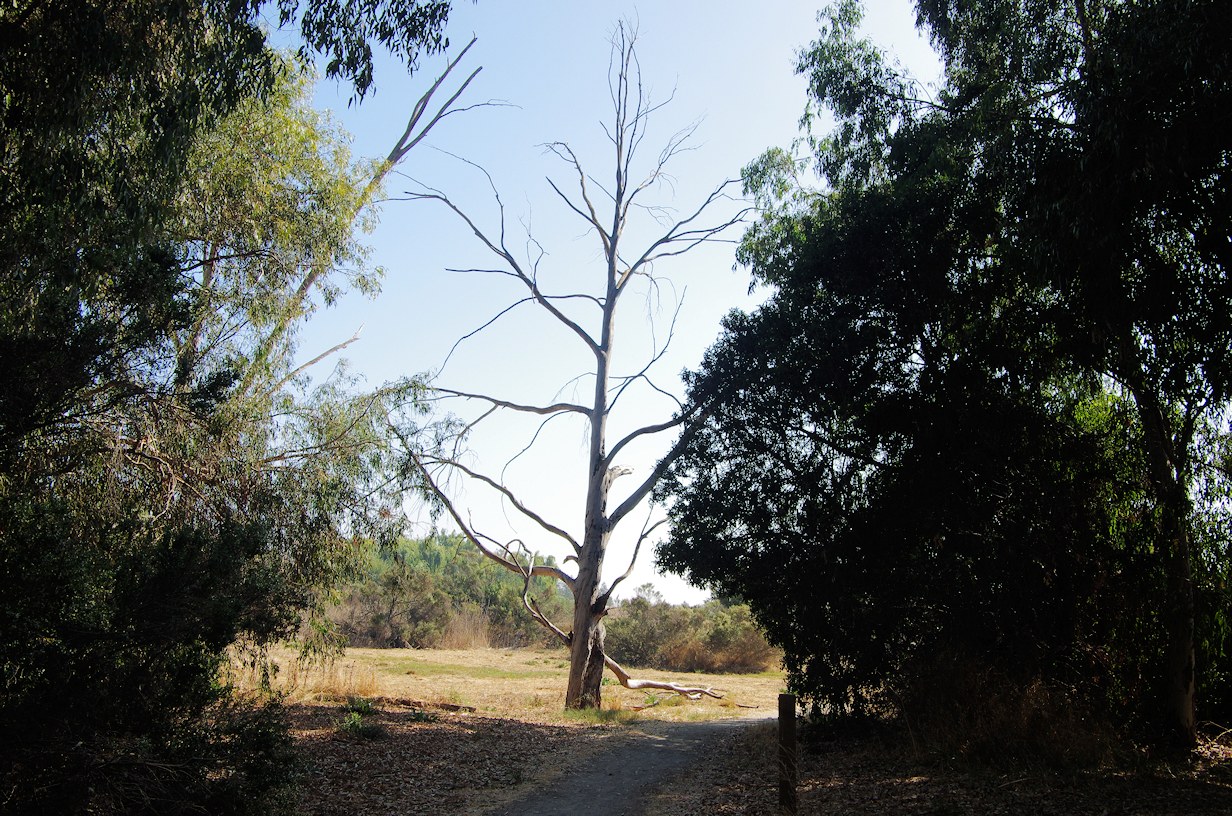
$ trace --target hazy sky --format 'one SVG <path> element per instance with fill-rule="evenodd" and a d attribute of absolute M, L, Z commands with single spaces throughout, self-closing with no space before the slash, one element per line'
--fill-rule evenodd
<path fill-rule="evenodd" d="M 665 0 L 653 3 L 457 0 L 448 31 L 454 52 L 478 36 L 463 68 L 484 67 L 463 101 L 502 100 L 508 106 L 484 107 L 449 118 L 401 165 L 405 176 L 447 192 L 486 230 L 499 233 L 500 213 L 484 174 L 449 153 L 485 168 L 502 197 L 508 245 L 525 248 L 528 232 L 547 253 L 541 265 L 545 289 L 562 293 L 592 289 L 603 281 L 597 237 L 551 193 L 547 176 L 570 192 L 577 177 L 541 145 L 566 141 L 600 183 L 613 177 L 613 156 L 601 125 L 612 118 L 607 82 L 610 35 L 620 19 L 635 25 L 642 80 L 653 101 L 671 101 L 655 117 L 642 148 L 642 169 L 649 170 L 668 138 L 696 122 L 691 148 L 667 167 L 673 178 L 646 201 L 690 213 L 710 191 L 770 146 L 791 146 L 805 102 L 805 84 L 793 71 L 794 55 L 817 35 L 816 7 L 782 0 L 761 3 Z M 373 385 L 404 375 L 439 370 L 455 340 L 483 324 L 522 295 L 507 279 L 448 273 L 446 268 L 491 265 L 493 260 L 451 214 L 429 203 L 389 201 L 381 209 L 379 228 L 370 238 L 376 262 L 388 270 L 381 295 L 374 300 L 350 296 L 315 318 L 303 337 L 302 354 L 308 358 L 363 329 L 361 340 L 345 350 L 352 367 Z M 638 371 L 663 337 L 678 300 L 684 298 L 670 353 L 655 367 L 657 386 L 680 393 L 679 371 L 694 367 L 718 334 L 720 317 L 731 308 L 753 308 L 747 270 L 733 268 L 733 245 L 720 243 L 659 265 L 655 272 L 672 283 L 653 298 L 646 290 L 625 295 L 616 364 L 618 372 Z M 437 379 L 444 386 L 531 404 L 586 397 L 587 353 L 545 313 L 525 305 L 461 347 Z M 580 537 L 586 446 L 583 424 L 561 420 L 549 425 L 533 455 L 522 456 L 505 471 L 506 482 L 534 509 Z M 378 67 L 375 95 L 349 108 L 346 90 L 322 81 L 316 100 L 352 132 L 357 156 L 384 156 L 402 131 L 411 106 L 445 64 L 429 59 L 409 81 L 396 63 Z M 937 73 L 935 58 L 914 29 L 914 11 L 906 0 L 871 0 L 865 26 L 871 37 L 926 81 Z M 567 553 L 512 511 L 458 483 L 455 495 L 483 530 L 499 538 L 521 537 L 534 548 L 561 558 Z M 533 435 L 538 423 L 485 421 L 471 438 L 469 465 L 494 476 Z M 623 432 L 671 417 L 673 402 L 646 390 L 628 394 L 612 416 L 609 448 Z M 650 580 L 671 600 L 695 603 L 706 596 L 674 578 L 655 575 L 651 552 L 643 552 L 640 569 L 616 593 L 625 596 Z M 622 462 L 636 473 L 617 482 L 609 506 L 614 507 L 674 440 L 670 434 L 631 449 Z M 624 571 L 645 512 L 631 515 L 608 553 L 607 580 Z M 626 255 L 663 228 L 648 217 L 630 228 Z M 395 177 L 386 187 L 391 199 L 411 187 L 411 181 Z M 457 412 L 472 414 L 476 406 L 457 405 Z"/>

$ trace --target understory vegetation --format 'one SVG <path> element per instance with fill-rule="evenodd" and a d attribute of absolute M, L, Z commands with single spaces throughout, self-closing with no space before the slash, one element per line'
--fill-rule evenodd
<path fill-rule="evenodd" d="M 278 2 L 275 20 L 302 23 L 303 55 L 274 51 L 265 39 L 273 3 L 178 0 L 53 0 L 0 7 L 0 369 L 0 662 L 0 812 L 16 814 L 269 814 L 287 811 L 297 769 L 281 704 L 269 694 L 241 694 L 219 679 L 228 651 L 237 644 L 255 654 L 318 620 L 326 590 L 352 567 L 357 542 L 389 540 L 396 496 L 371 477 L 384 466 L 377 437 L 379 408 L 416 399 L 410 380 L 367 394 L 344 375 L 310 386 L 297 363 L 297 335 L 305 317 L 345 289 L 373 292 L 378 277 L 360 240 L 381 168 L 352 158 L 340 129 L 310 105 L 311 54 L 328 56 L 327 74 L 345 79 L 361 98 L 372 81 L 368 32 L 406 63 L 442 47 L 443 5 L 400 0 L 345 13 L 321 0 Z"/>
<path fill-rule="evenodd" d="M 343 585 L 338 602 L 327 614 L 348 646 L 394 648 L 560 647 L 559 639 L 531 618 L 524 607 L 523 595 L 527 589 L 524 579 L 491 561 L 459 535 L 436 534 L 416 540 L 403 539 L 390 548 L 373 547 L 367 554 L 356 578 Z M 567 622 L 571 607 L 570 598 L 554 579 L 536 576 L 529 587 L 544 614 L 561 625 Z M 545 563 L 556 566 L 550 557 Z"/>
<path fill-rule="evenodd" d="M 350 647 L 434 649 L 564 647 L 558 638 L 527 615 L 524 605 L 525 579 L 484 557 L 460 535 L 439 533 L 418 539 L 404 539 L 390 548 L 371 547 L 355 577 L 340 588 L 338 600 L 326 613 L 338 636 Z M 755 673 L 777 669 L 782 654 L 767 643 L 746 605 L 714 600 L 695 606 L 667 603 L 650 584 L 639 587 L 634 598 L 615 604 L 606 619 L 605 651 L 627 666 L 680 672 Z M 552 578 L 536 576 L 528 587 L 542 612 L 559 625 L 568 624 L 572 599 Z M 550 556 L 543 563 L 556 566 Z"/>
<path fill-rule="evenodd" d="M 781 652 L 769 645 L 745 604 L 731 604 L 715 599 L 696 606 L 668 604 L 649 584 L 638 588 L 636 596 L 614 607 L 607 618 L 605 648 L 616 660 L 631 666 L 681 672 L 726 673 L 758 673 L 777 669 L 782 657 Z"/>

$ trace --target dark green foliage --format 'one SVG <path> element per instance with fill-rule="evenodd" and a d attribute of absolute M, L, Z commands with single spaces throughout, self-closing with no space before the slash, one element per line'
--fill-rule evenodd
<path fill-rule="evenodd" d="M 428 648 L 455 645 L 477 644 L 510 647 L 534 645 L 561 646 L 556 636 L 539 625 L 525 610 L 523 601 L 524 579 L 486 558 L 460 536 L 439 534 L 416 540 L 403 540 L 393 549 L 374 549 L 360 577 L 347 587 L 339 604 L 329 613 L 348 645 L 359 646 Z M 529 591 L 544 613 L 559 625 L 569 619 L 571 600 L 565 588 L 545 576 L 533 579 Z"/>
<path fill-rule="evenodd" d="M 663 562 L 714 588 L 743 597 L 785 654 L 793 688 L 832 714 L 922 710 L 911 689 L 939 688 L 959 664 L 1000 679 L 991 686 L 1043 689 L 1042 697 L 1152 736 L 1193 739 L 1193 655 L 1197 655 L 1200 718 L 1226 719 L 1228 587 L 1226 423 L 1232 341 L 1232 291 L 1227 282 L 1232 213 L 1225 180 L 1232 154 L 1231 7 L 1221 2 L 926 2 L 919 14 L 946 62 L 945 86 L 929 101 L 856 32 L 858 6 L 843 2 L 823 16 L 823 36 L 800 57 L 815 106 L 833 111 L 839 125 L 823 138 L 808 134 L 824 192 L 795 189 L 794 162 L 775 150 L 750 167 L 749 184 L 768 210 L 746 236 L 740 255 L 773 295 L 754 315 L 734 315 L 688 385 L 708 416 L 673 469 L 673 538 L 659 551 Z"/>
<path fill-rule="evenodd" d="M 876 332 L 858 318 L 847 322 L 815 305 L 805 321 L 772 305 L 752 318 L 731 318 L 724 341 L 708 355 L 705 375 L 740 378 L 739 390 L 715 409 L 677 473 L 688 476 L 688 490 L 673 512 L 673 537 L 659 557 L 714 588 L 746 598 L 774 642 L 783 647 L 796 689 L 834 711 L 867 712 L 883 701 L 877 695 L 910 659 L 939 649 L 981 655 L 1030 679 L 1043 672 L 1083 675 L 1089 671 L 1091 606 L 1096 595 L 1111 599 L 1131 588 L 1112 585 L 1098 553 L 1110 554 L 1114 510 L 1101 495 L 1116 463 L 1099 459 L 1095 439 L 1080 427 L 1078 413 L 1097 414 L 1088 405 L 1053 394 L 1064 415 L 1052 417 L 1000 385 L 967 372 L 938 385 L 926 384 L 957 357 L 956 349 L 933 349 L 936 369 L 921 363 L 921 381 L 897 382 L 899 360 L 912 356 L 911 340 L 898 341 L 899 318 L 884 307 Z"/>
<path fill-rule="evenodd" d="M 381 740 L 389 737 L 389 732 L 383 725 L 365 719 L 365 713 L 373 713 L 357 711 L 349 707 L 344 717 L 339 720 L 336 726 L 336 731 L 341 737 L 358 740 Z"/>
<path fill-rule="evenodd" d="M 232 399 L 245 359 L 190 361 L 202 370 L 177 372 L 176 339 L 215 314 L 193 296 L 199 273 L 185 264 L 178 202 L 191 173 L 206 173 L 189 159 L 202 138 L 245 104 L 267 98 L 283 73 L 284 58 L 268 50 L 259 15 L 263 3 L 243 0 L 55 0 L 4 4 L 0 11 L 0 370 L 0 597 L 0 808 L 11 813 L 267 813 L 283 811 L 294 772 L 285 725 L 276 702 L 239 699 L 217 679 L 225 650 L 238 640 L 257 645 L 294 633 L 327 578 L 346 564 L 339 527 L 354 505 L 346 470 L 324 460 L 260 468 L 281 433 L 328 428 L 329 421 L 272 424 L 271 416 Z M 361 94 L 370 80 L 370 54 L 332 27 L 353 21 L 332 17 L 329 5 L 307 2 L 318 22 L 308 47 L 340 51 L 339 75 L 355 80 Z M 386 25 L 375 32 L 404 57 L 441 45 L 439 27 L 416 32 Z M 413 21 L 412 3 L 364 4 L 358 20 Z M 429 24 L 444 21 L 441 4 L 433 4 Z M 285 15 L 305 4 L 281 2 Z M 347 529 L 368 532 L 355 518 Z"/>
<path fill-rule="evenodd" d="M 293 608 L 276 591 L 281 581 L 265 555 L 271 541 L 263 524 L 229 522 L 209 531 L 186 526 L 159 533 L 136 521 L 104 516 L 98 495 L 81 506 L 49 497 L 34 503 L 7 491 L 0 501 L 0 530 L 5 531 L 0 566 L 6 589 L 0 646 L 5 688 L 0 704 L 0 736 L 6 768 L 2 782 L 6 812 L 176 812 L 194 802 L 212 802 L 211 812 L 268 813 L 295 772 L 288 739 L 276 704 L 235 700 L 215 679 L 223 652 L 241 632 L 260 639 L 289 634 L 297 623 Z M 163 804 L 142 806 L 148 796 Z"/>
<path fill-rule="evenodd" d="M 245 99 L 270 90 L 282 63 L 267 47 L 259 16 L 265 0 L 103 0 L 99 2 L 57 1 L 10 4 L 0 11 L 0 303 L 0 349 L 8 378 L 0 400 L 0 456 L 13 458 L 18 439 L 28 432 L 77 417 L 85 410 L 84 391 L 94 404 L 123 395 L 132 366 L 152 363 L 146 355 L 188 318 L 181 270 L 174 264 L 175 249 L 159 236 L 194 138 Z M 303 7 L 304 48 L 330 56 L 329 75 L 349 79 L 361 97 L 373 81 L 369 35 L 412 64 L 421 50 L 438 51 L 446 44 L 440 32 L 448 13 L 448 3 L 387 0 L 340 4 L 323 0 L 280 0 L 277 6 L 285 24 Z"/>
<path fill-rule="evenodd" d="M 605 648 L 614 659 L 627 666 L 687 672 L 730 673 L 756 673 L 774 669 L 782 656 L 768 644 L 753 620 L 747 606 L 737 603 L 730 604 L 712 600 L 695 607 L 668 604 L 649 586 L 639 588 L 638 595 L 614 608 L 606 620 Z"/>
<path fill-rule="evenodd" d="M 1196 662 L 1198 678 L 1198 697 L 1201 702 L 1203 718 L 1219 723 L 1232 721 L 1232 528 L 1226 510 L 1232 488 L 1228 456 L 1229 437 L 1224 435 L 1207 443 L 1217 450 L 1212 458 L 1216 464 L 1204 472 L 1199 481 L 1200 500 L 1194 526 L 1197 555 L 1195 567 Z"/>
<path fill-rule="evenodd" d="M 310 0 L 302 15 L 301 28 L 305 45 L 302 50 L 305 56 L 312 51 L 329 55 L 325 73 L 328 78 L 342 77 L 354 83 L 357 97 L 362 98 L 371 86 L 373 79 L 373 55 L 371 43 L 378 41 L 413 70 L 421 51 L 437 54 L 449 45 L 442 32 L 450 12 L 450 3 L 446 0 Z M 294 20 L 300 4 L 299 0 L 277 0 L 283 25 Z"/>

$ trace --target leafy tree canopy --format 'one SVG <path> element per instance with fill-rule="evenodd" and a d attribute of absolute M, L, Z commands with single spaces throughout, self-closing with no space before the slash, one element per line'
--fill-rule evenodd
<path fill-rule="evenodd" d="M 262 22 L 263 0 L 156 1 L 152 0 L 33 0 L 6 5 L 0 12 L 0 297 L 0 351 L 10 375 L 0 399 L 0 456 L 11 460 L 24 433 L 80 415 L 87 392 L 91 400 L 115 396 L 135 364 L 134 352 L 154 345 L 189 318 L 178 270 L 164 225 L 198 133 L 209 130 L 242 101 L 268 94 L 286 63 L 268 48 Z M 370 36 L 412 65 L 422 51 L 441 51 L 448 3 L 390 0 L 340 4 L 323 0 L 280 0 L 276 8 L 282 24 L 299 18 L 306 52 L 322 52 L 328 59 L 327 74 L 350 81 L 362 97 L 373 82 Z"/>
<path fill-rule="evenodd" d="M 296 322 L 311 306 L 309 294 L 376 284 L 352 229 L 372 191 L 372 166 L 349 158 L 341 132 L 308 107 L 305 71 L 267 48 L 256 2 L 100 2 L 7 3 L 0 13 L 0 352 L 7 378 L 0 395 L 0 572 L 6 604 L 0 619 L 2 798 L 14 812 L 276 812 L 294 770 L 277 707 L 236 700 L 216 677 L 226 649 L 237 641 L 260 644 L 295 632 L 327 583 L 354 564 L 357 540 L 392 540 L 395 496 L 376 475 L 386 467 L 378 440 L 386 401 L 414 402 L 416 385 L 408 380 L 362 396 L 344 375 L 308 393 L 292 365 Z M 365 3 L 346 14 L 385 22 L 375 31 L 405 57 L 440 47 L 441 3 L 423 31 L 399 27 L 421 3 Z M 342 19 L 326 4 L 309 2 L 318 40 L 344 54 L 335 72 L 367 90 L 366 59 L 350 30 L 322 40 Z M 302 4 L 282 2 L 284 17 Z"/>
<path fill-rule="evenodd" d="M 1210 681 L 1226 676 L 1226 641 L 1204 635 L 1226 628 L 1228 539 L 1204 521 L 1227 511 L 1199 482 L 1224 483 L 1221 433 L 1229 392 L 1232 291 L 1226 284 L 1232 217 L 1227 191 L 1231 10 L 1221 2 L 922 2 L 918 17 L 945 61 L 944 84 L 931 94 L 858 35 L 859 5 L 845 1 L 823 12 L 821 37 L 798 59 L 812 98 L 803 121 L 808 160 L 771 150 L 746 171 L 765 215 L 745 236 L 740 257 L 774 293 L 756 314 L 729 316 L 722 336 L 688 384 L 710 417 L 674 470 L 673 534 L 659 557 L 696 579 L 745 598 L 785 652 L 795 688 L 837 714 L 891 703 L 907 712 L 912 683 L 925 672 L 948 672 L 968 657 L 1077 689 L 1089 705 L 1193 739 L 1195 674 L 1212 705 L 1229 696 Z M 812 190 L 798 180 L 810 163 L 824 185 Z M 816 133 L 821 111 L 834 114 L 834 130 Z"/>

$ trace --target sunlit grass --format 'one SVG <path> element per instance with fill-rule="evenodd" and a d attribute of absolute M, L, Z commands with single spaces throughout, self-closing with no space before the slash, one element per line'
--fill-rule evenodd
<path fill-rule="evenodd" d="M 435 677 L 451 675 L 457 676 L 498 679 L 522 679 L 538 677 L 553 677 L 559 672 L 555 669 L 532 668 L 522 669 L 510 669 L 497 666 L 437 662 L 421 656 L 432 652 L 414 652 L 412 656 L 406 656 L 405 650 L 384 650 L 400 654 L 390 658 L 379 658 L 371 660 L 371 665 L 379 671 L 397 674 L 409 674 L 427 677 Z"/>
<path fill-rule="evenodd" d="M 740 675 L 681 674 L 648 670 L 632 672 L 637 677 L 714 688 L 725 698 L 690 701 L 668 691 L 634 691 L 621 687 L 610 678 L 602 688 L 603 710 L 566 713 L 563 705 L 568 674 L 567 654 L 559 650 L 485 648 L 466 650 L 353 649 L 327 662 L 300 663 L 294 650 L 278 649 L 270 656 L 278 668 L 271 684 L 291 702 L 336 702 L 353 696 L 411 701 L 428 706 L 443 704 L 473 708 L 478 714 L 541 723 L 577 724 L 622 723 L 640 720 L 692 721 L 773 713 L 783 680 L 781 672 Z M 257 677 L 233 666 L 230 681 L 254 688 Z"/>
<path fill-rule="evenodd" d="M 561 712 L 561 716 L 567 721 L 578 724 L 593 725 L 633 722 L 640 718 L 638 712 L 609 708 L 596 709 L 566 710 Z"/>

